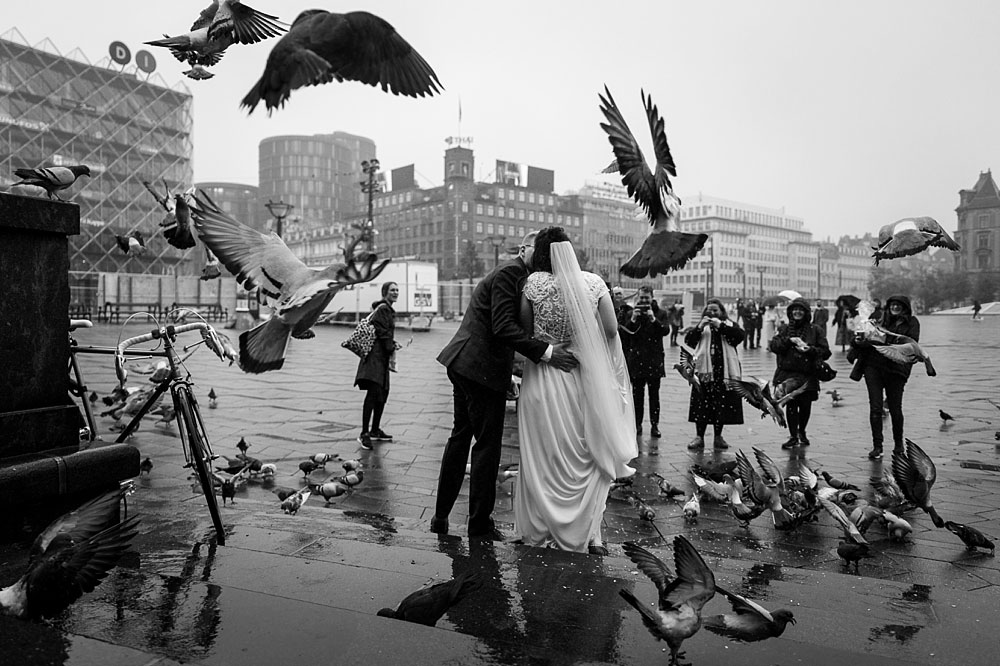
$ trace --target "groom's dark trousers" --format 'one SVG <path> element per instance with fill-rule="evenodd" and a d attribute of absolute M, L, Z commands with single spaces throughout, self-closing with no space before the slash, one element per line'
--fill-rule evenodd
<path fill-rule="evenodd" d="M 468 532 L 470 536 L 486 535 L 494 530 L 492 515 L 496 494 L 496 477 L 499 465 L 506 404 L 506 392 L 509 387 L 515 349 L 534 363 L 542 358 L 548 347 L 546 343 L 531 339 L 518 322 L 518 312 L 521 292 L 528 273 L 527 267 L 519 258 L 499 266 L 482 279 L 474 290 L 458 332 L 436 359 L 448 368 L 448 376 L 454 386 L 454 426 L 443 454 L 439 477 L 435 513 L 430 527 L 434 532 L 447 532 L 447 520 L 460 492 L 471 447 L 470 498 Z"/>

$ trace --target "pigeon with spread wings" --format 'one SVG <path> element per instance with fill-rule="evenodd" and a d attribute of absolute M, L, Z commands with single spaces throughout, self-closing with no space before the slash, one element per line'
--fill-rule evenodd
<path fill-rule="evenodd" d="M 634 137 L 606 86 L 604 96 L 600 96 L 602 112 L 608 122 L 601 124 L 612 146 L 618 171 L 623 185 L 643 210 L 652 229 L 643 244 L 619 270 L 631 278 L 653 277 L 682 267 L 702 249 L 708 237 L 705 233 L 696 234 L 679 232 L 677 223 L 681 202 L 673 191 L 670 176 L 676 177 L 676 167 L 664 132 L 664 122 L 650 97 L 642 93 L 646 113 L 652 135 L 656 160 L 655 172 L 650 169 Z"/>
<path fill-rule="evenodd" d="M 946 248 L 953 251 L 960 251 L 960 245 L 952 239 L 936 220 L 929 217 L 903 218 L 892 224 L 884 225 L 879 231 L 878 246 L 872 248 L 874 261 L 876 267 L 882 259 L 892 259 L 916 254 L 932 246 Z"/>
<path fill-rule="evenodd" d="M 222 58 L 226 49 L 233 44 L 253 44 L 286 31 L 284 25 L 274 16 L 260 12 L 236 0 L 215 0 L 202 11 L 187 33 L 171 37 L 164 34 L 164 39 L 151 41 L 145 44 L 167 48 L 177 60 L 192 65 L 193 69 L 183 73 L 196 81 L 213 77 L 204 67 L 216 65 Z"/>
<path fill-rule="evenodd" d="M 370 281 L 380 274 L 390 260 L 377 261 L 376 255 L 364 251 L 355 257 L 356 240 L 345 249 L 345 263 L 321 269 L 310 268 L 296 258 L 277 234 L 264 235 L 239 222 L 221 210 L 206 193 L 198 192 L 191 207 L 191 215 L 201 240 L 205 243 L 246 290 L 259 288 L 257 300 L 274 309 L 269 321 L 239 335 L 239 366 L 247 373 L 259 373 L 282 368 L 289 337 L 308 339 L 315 335 L 311 329 L 337 291 L 349 285 Z"/>
<path fill-rule="evenodd" d="M 420 97 L 432 95 L 443 89 L 435 72 L 419 53 L 387 22 L 378 16 L 362 11 L 340 14 L 314 9 L 300 13 L 285 36 L 279 40 L 270 53 L 262 76 L 240 103 L 250 114 L 263 99 L 269 113 L 283 106 L 293 90 L 302 87 L 349 80 L 380 87 L 385 91 L 397 95 Z"/>

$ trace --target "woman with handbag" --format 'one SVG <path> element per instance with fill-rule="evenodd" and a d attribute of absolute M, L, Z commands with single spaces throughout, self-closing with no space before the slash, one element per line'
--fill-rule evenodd
<path fill-rule="evenodd" d="M 369 315 L 368 320 L 374 328 L 375 339 L 370 351 L 360 360 L 354 384 L 366 392 L 362 416 L 362 431 L 358 438 L 362 448 L 371 450 L 373 440 L 392 441 L 392 437 L 381 429 L 380 424 L 390 387 L 389 373 L 395 362 L 395 351 L 401 347 L 394 340 L 395 312 L 392 306 L 398 300 L 399 294 L 398 284 L 394 282 L 385 282 L 381 288 L 382 299 L 372 304 L 373 312 Z"/>
<path fill-rule="evenodd" d="M 830 357 L 831 353 L 825 332 L 812 323 L 809 303 L 805 299 L 799 298 L 792 301 L 785 309 L 789 322 L 782 326 L 769 344 L 769 349 L 775 354 L 777 366 L 772 382 L 775 387 L 785 383 L 785 390 L 794 390 L 798 394 L 784 405 L 790 436 L 781 449 L 791 449 L 798 446 L 809 446 L 810 442 L 806 434 L 806 429 L 811 413 L 811 403 L 819 399 L 819 379 L 817 375 L 817 366 Z"/>

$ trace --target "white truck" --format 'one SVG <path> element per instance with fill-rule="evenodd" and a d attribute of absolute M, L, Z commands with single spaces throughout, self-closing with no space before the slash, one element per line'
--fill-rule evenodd
<path fill-rule="evenodd" d="M 436 263 L 416 260 L 401 259 L 391 261 L 375 280 L 345 288 L 337 293 L 325 310 L 321 320 L 332 321 L 356 321 L 370 313 L 372 303 L 381 299 L 381 286 L 387 282 L 396 282 L 400 290 L 399 299 L 394 307 L 398 316 L 409 316 L 415 330 L 429 328 L 432 317 L 438 313 L 438 271 Z"/>

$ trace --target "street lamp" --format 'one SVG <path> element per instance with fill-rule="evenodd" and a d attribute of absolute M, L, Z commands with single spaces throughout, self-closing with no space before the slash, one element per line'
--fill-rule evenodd
<path fill-rule="evenodd" d="M 742 265 L 736 267 L 735 271 L 737 276 L 741 278 L 742 284 L 741 298 L 745 300 L 746 298 L 746 275 L 744 267 Z"/>
<path fill-rule="evenodd" d="M 276 221 L 275 227 L 277 236 L 281 237 L 283 232 L 283 221 L 295 206 L 281 201 L 275 202 L 269 199 L 265 206 Z"/>
<path fill-rule="evenodd" d="M 499 251 L 506 241 L 506 236 L 489 236 L 485 239 L 490 242 L 494 249 L 494 253 L 495 267 L 499 265 Z"/>
<path fill-rule="evenodd" d="M 367 194 L 367 223 L 361 237 L 366 241 L 369 253 L 374 251 L 374 240 L 373 199 L 374 193 L 381 191 L 380 185 L 376 181 L 376 174 L 381 166 L 378 159 L 372 158 L 371 160 L 364 160 L 361 162 L 362 170 L 367 176 L 367 180 L 360 183 L 363 193 Z"/>
<path fill-rule="evenodd" d="M 759 300 L 763 300 L 764 296 L 763 275 L 766 270 L 766 266 L 758 266 L 757 270 L 759 274 Z"/>

